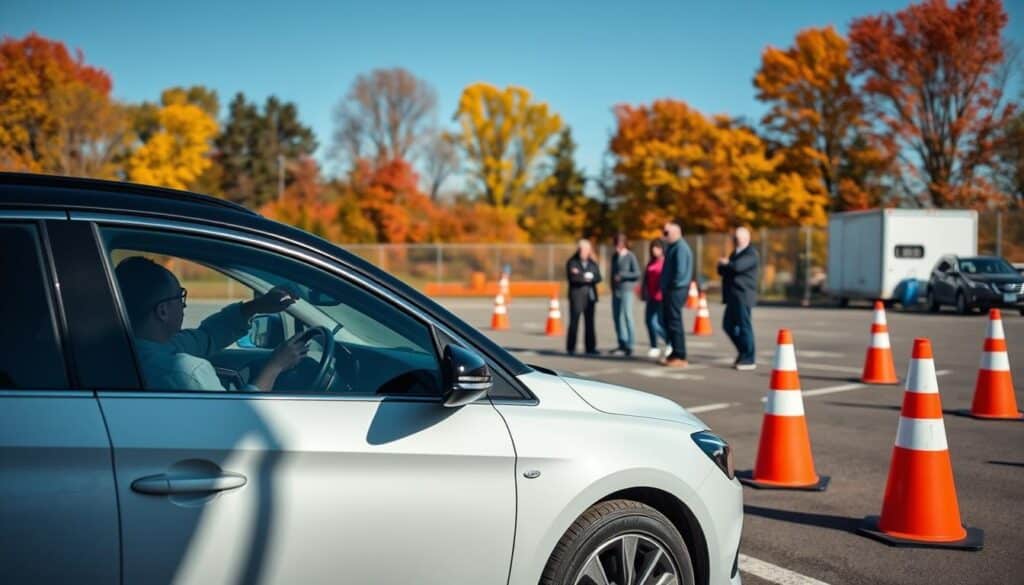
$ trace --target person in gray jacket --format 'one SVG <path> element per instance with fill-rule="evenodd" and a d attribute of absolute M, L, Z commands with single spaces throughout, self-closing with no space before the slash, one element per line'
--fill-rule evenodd
<path fill-rule="evenodd" d="M 610 261 L 610 268 L 612 296 L 612 314 L 618 342 L 618 347 L 609 353 L 632 356 L 634 342 L 634 326 L 633 305 L 634 289 L 641 275 L 638 259 L 628 247 L 628 240 L 625 234 L 619 233 L 614 238 L 615 253 Z"/>
<path fill-rule="evenodd" d="M 681 226 L 678 222 L 672 221 L 665 224 L 663 234 L 667 244 L 665 251 L 665 260 L 660 281 L 662 293 L 662 308 L 663 326 L 672 351 L 662 363 L 667 366 L 677 368 L 684 368 L 688 366 L 683 327 L 682 312 L 693 273 L 693 256 L 690 248 L 682 236 Z"/>
<path fill-rule="evenodd" d="M 717 270 L 722 278 L 723 301 L 726 305 L 723 321 L 723 328 L 737 349 L 738 355 L 734 363 L 736 370 L 752 370 L 756 368 L 754 335 L 751 316 L 753 307 L 757 300 L 759 256 L 755 248 L 750 245 L 751 237 L 749 230 L 743 226 L 735 228 L 733 236 L 734 250 L 729 257 L 720 259 Z"/>

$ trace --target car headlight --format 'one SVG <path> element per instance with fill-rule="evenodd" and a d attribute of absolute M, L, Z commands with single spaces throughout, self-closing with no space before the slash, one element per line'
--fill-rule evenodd
<path fill-rule="evenodd" d="M 732 450 L 728 443 L 724 439 L 709 431 L 700 431 L 691 435 L 691 437 L 697 445 L 726 475 L 729 479 L 733 479 L 735 475 Z"/>

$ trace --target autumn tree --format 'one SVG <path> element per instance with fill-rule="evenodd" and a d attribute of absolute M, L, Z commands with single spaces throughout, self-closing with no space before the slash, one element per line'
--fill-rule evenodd
<path fill-rule="evenodd" d="M 886 140 L 888 148 L 900 161 L 899 175 L 903 189 L 924 204 L 940 207 L 979 206 L 1000 197 L 986 176 L 986 168 L 992 165 L 997 132 L 1013 115 L 1013 107 L 1003 104 L 1003 79 L 1000 74 L 1007 50 L 1001 35 L 1008 19 L 1000 0 L 964 0 L 950 7 L 944 0 L 927 0 L 898 11 L 853 20 L 849 33 L 855 74 L 861 74 L 871 110 Z"/>
<path fill-rule="evenodd" d="M 512 86 L 502 89 L 486 83 L 475 83 L 465 88 L 461 96 L 456 114 L 461 129 L 460 146 L 475 188 L 485 201 L 499 209 L 510 208 L 525 209 L 549 187 L 548 177 L 538 174 L 539 167 L 549 152 L 549 142 L 562 127 L 561 118 L 550 110 L 546 103 L 534 101 L 529 91 L 523 88 Z"/>
<path fill-rule="evenodd" d="M 345 228 L 339 220 L 342 213 L 337 201 L 330 201 L 321 180 L 319 167 L 313 157 L 304 157 L 293 164 L 293 180 L 281 197 L 269 201 L 259 208 L 259 213 L 264 216 L 293 226 L 332 241 L 345 241 Z"/>
<path fill-rule="evenodd" d="M 1003 192 L 1009 196 L 1009 202 L 1019 207 L 1024 205 L 1024 110 L 1018 110 L 1000 132 L 996 142 L 994 175 L 996 184 Z"/>
<path fill-rule="evenodd" d="M 216 160 L 222 168 L 221 190 L 228 199 L 257 209 L 278 195 L 279 172 L 285 171 L 285 184 L 289 185 L 294 178 L 291 167 L 308 157 L 315 151 L 317 144 L 311 128 L 301 123 L 296 105 L 291 102 L 283 102 L 274 96 L 267 98 L 262 109 L 246 100 L 244 94 L 238 92 L 230 103 L 224 128 L 215 140 Z"/>
<path fill-rule="evenodd" d="M 545 192 L 528 207 L 525 214 L 525 226 L 534 241 L 570 241 L 582 236 L 589 215 L 595 208 L 595 202 L 588 198 L 584 192 L 586 178 L 582 170 L 577 167 L 575 159 L 576 144 L 573 139 L 570 128 L 566 127 L 559 134 L 550 160 L 545 169 L 549 177 L 549 185 Z"/>
<path fill-rule="evenodd" d="M 205 170 L 211 166 L 210 153 L 213 139 L 217 132 L 217 124 L 215 118 L 200 106 L 189 102 L 185 94 L 178 92 L 164 92 L 161 107 L 156 111 L 155 124 L 148 130 L 144 141 L 128 158 L 126 168 L 129 180 L 140 183 L 183 189 L 191 187 Z"/>
<path fill-rule="evenodd" d="M 723 231 L 738 223 L 758 226 L 823 224 L 827 199 L 807 189 L 799 173 L 778 171 L 781 156 L 769 156 L 762 140 L 754 131 L 724 116 L 707 117 L 679 100 L 663 99 L 649 105 L 616 107 L 617 129 L 611 140 L 609 150 L 615 157 L 621 227 L 644 238 L 657 236 L 664 221 L 677 217 L 689 231 Z"/>
<path fill-rule="evenodd" d="M 21 40 L 5 37 L 0 42 L 0 169 L 112 178 L 117 174 L 112 160 L 125 148 L 129 132 L 128 119 L 122 107 L 110 97 L 112 82 L 106 71 L 86 64 L 81 50 L 71 55 L 64 44 L 32 33 Z"/>
<path fill-rule="evenodd" d="M 402 68 L 376 69 L 367 74 L 359 75 L 335 110 L 334 154 L 352 167 L 360 158 L 374 164 L 387 164 L 396 160 L 413 161 L 416 147 L 425 137 L 434 121 L 437 98 L 436 92 L 430 84 Z"/>
<path fill-rule="evenodd" d="M 423 150 L 423 166 L 428 192 L 432 200 L 436 201 L 444 182 L 458 170 L 460 162 L 456 144 L 456 137 L 449 133 L 434 129 L 426 141 Z"/>
<path fill-rule="evenodd" d="M 376 242 L 385 243 L 425 242 L 440 241 L 443 235 L 435 222 L 436 209 L 429 197 L 420 190 L 418 185 L 419 179 L 409 163 L 402 160 L 394 160 L 383 163 L 360 159 L 349 174 L 348 188 L 364 217 L 374 228 Z"/>
<path fill-rule="evenodd" d="M 759 98 L 771 107 L 761 120 L 771 138 L 781 146 L 782 168 L 799 173 L 805 180 L 808 189 L 826 193 L 831 200 L 830 209 L 838 211 L 876 207 L 882 202 L 885 186 L 883 182 L 888 165 L 888 158 L 871 144 L 870 130 L 864 118 L 864 104 L 850 77 L 852 65 L 849 58 L 847 41 L 831 27 L 806 29 L 797 34 L 794 45 L 786 49 L 768 47 L 763 51 L 761 65 L 754 78 Z"/>

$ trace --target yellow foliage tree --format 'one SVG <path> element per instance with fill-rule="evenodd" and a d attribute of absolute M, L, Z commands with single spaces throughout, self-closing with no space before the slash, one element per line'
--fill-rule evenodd
<path fill-rule="evenodd" d="M 501 89 L 486 83 L 475 83 L 465 88 L 461 96 L 456 114 L 461 130 L 459 141 L 470 169 L 486 201 L 500 210 L 508 208 L 521 210 L 527 207 L 546 190 L 551 181 L 549 177 L 538 177 L 538 162 L 550 152 L 550 140 L 562 127 L 562 119 L 550 110 L 546 103 L 533 101 L 531 93 L 524 88 L 512 86 Z"/>
<path fill-rule="evenodd" d="M 809 28 L 798 33 L 793 46 L 786 49 L 768 47 L 763 52 L 761 66 L 753 79 L 759 99 L 771 105 L 762 121 L 774 137 L 781 143 L 785 169 L 801 173 L 809 189 L 830 195 L 832 209 L 841 210 L 873 207 L 882 203 L 884 186 L 881 181 L 890 165 L 888 159 L 870 140 L 870 133 L 864 118 L 864 103 L 850 80 L 852 66 L 847 40 L 831 27 Z"/>
<path fill-rule="evenodd" d="M 128 176 L 131 181 L 180 189 L 188 188 L 211 164 L 209 156 L 210 142 L 217 132 L 217 124 L 213 117 L 199 106 L 177 99 L 171 99 L 157 112 L 158 128 L 130 157 L 127 164 Z"/>
<path fill-rule="evenodd" d="M 723 231 L 734 225 L 768 226 L 824 223 L 826 198 L 807 189 L 799 173 L 779 173 L 780 156 L 768 156 L 763 140 L 751 129 L 738 125 L 726 116 L 706 117 L 680 100 L 657 100 L 650 106 L 620 106 L 616 108 L 618 127 L 609 147 L 616 158 L 615 172 L 618 178 L 619 206 L 622 225 L 630 232 L 646 238 L 658 236 L 663 221 L 676 218 L 690 231 Z"/>

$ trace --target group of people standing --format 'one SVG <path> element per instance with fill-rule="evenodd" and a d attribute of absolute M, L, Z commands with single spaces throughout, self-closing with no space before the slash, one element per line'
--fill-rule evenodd
<path fill-rule="evenodd" d="M 638 294 L 645 302 L 644 318 L 650 343 L 647 355 L 667 367 L 684 368 L 688 366 L 682 313 L 694 272 L 693 253 L 685 240 L 679 222 L 672 221 L 664 224 L 662 237 L 649 242 L 649 260 L 642 271 L 637 257 L 629 248 L 627 236 L 617 234 L 613 241 L 615 250 L 609 263 L 612 314 L 618 345 L 608 353 L 627 357 L 632 356 L 635 342 L 633 299 Z M 758 254 L 750 244 L 750 231 L 739 226 L 733 233 L 734 250 L 729 257 L 720 259 L 717 269 L 722 278 L 723 298 L 726 305 L 723 327 L 738 351 L 735 367 L 742 370 L 755 369 L 755 355 L 751 311 L 756 302 L 759 262 Z M 575 353 L 580 320 L 584 321 L 584 346 L 586 354 L 597 355 L 595 308 L 598 298 L 597 286 L 602 280 L 601 270 L 589 240 L 581 239 L 575 254 L 567 262 L 566 271 L 569 287 L 569 324 L 565 349 L 570 355 Z M 664 346 L 659 349 L 659 340 L 664 340 Z"/>

